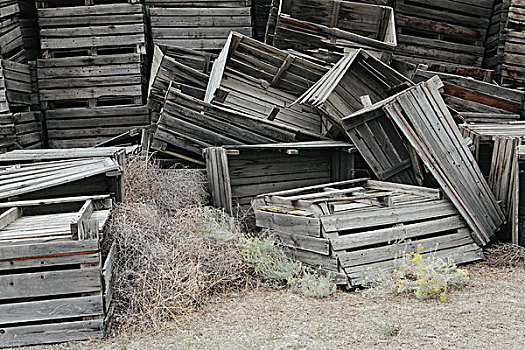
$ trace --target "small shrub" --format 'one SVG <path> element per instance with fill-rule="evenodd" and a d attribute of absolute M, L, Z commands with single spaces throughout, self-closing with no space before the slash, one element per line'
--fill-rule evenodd
<path fill-rule="evenodd" d="M 277 248 L 275 238 L 271 235 L 266 233 L 258 237 L 249 237 L 243 236 L 241 243 L 242 252 L 243 256 L 247 262 L 254 265 L 255 272 L 265 279 L 286 281 L 290 279 L 294 278 L 300 274 L 302 269 L 301 264 L 286 257 L 284 253 Z"/>
<path fill-rule="evenodd" d="M 289 259 L 278 247 L 274 236 L 267 232 L 258 237 L 248 237 L 244 236 L 241 240 L 241 250 L 244 258 L 248 263 L 253 264 L 256 273 L 264 279 L 276 281 L 287 284 L 293 292 L 302 294 L 313 297 L 325 297 L 335 292 L 336 288 L 330 277 L 322 276 L 313 271 L 302 266 L 300 262 Z"/>
<path fill-rule="evenodd" d="M 400 322 L 390 322 L 392 323 L 383 322 L 379 323 L 372 321 L 371 322 L 375 331 L 375 332 L 384 337 L 394 337 L 399 335 L 401 331 L 402 327 Z"/>
<path fill-rule="evenodd" d="M 326 297 L 336 292 L 336 286 L 332 281 L 330 276 L 322 276 L 316 273 L 306 270 L 301 278 L 293 278 L 288 281 L 288 283 L 292 291 L 296 293 L 300 293 L 310 297 L 314 297 L 321 298 Z"/>
<path fill-rule="evenodd" d="M 425 258 L 420 254 L 423 248 L 420 244 L 415 252 L 408 253 L 404 250 L 402 258 L 396 261 L 396 269 L 391 273 L 380 270 L 373 278 L 366 277 L 367 289 L 362 293 L 366 297 L 383 296 L 387 294 L 412 294 L 418 299 L 423 299 L 438 298 L 443 301 L 446 300 L 449 290 L 455 288 L 463 288 L 469 281 L 468 272 L 464 269 L 460 269 L 451 260 L 444 260 L 432 254 Z"/>

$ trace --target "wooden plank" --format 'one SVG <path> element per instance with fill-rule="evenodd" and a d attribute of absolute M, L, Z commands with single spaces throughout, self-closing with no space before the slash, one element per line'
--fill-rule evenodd
<path fill-rule="evenodd" d="M 330 255 L 329 240 L 313 237 L 303 234 L 299 231 L 296 231 L 296 233 L 289 233 L 273 231 L 279 239 L 279 244 L 294 249 L 298 249 L 312 252 L 317 253 L 323 255 Z"/>
<path fill-rule="evenodd" d="M 89 296 L 36 301 L 22 302 L 7 304 L 0 304 L 0 324 L 4 327 L 11 324 L 30 322 L 57 320 L 69 318 L 84 317 L 91 317 L 98 316 L 103 314 L 102 303 L 102 299 L 99 294 L 94 296 Z"/>
<path fill-rule="evenodd" d="M 20 218 L 21 214 L 21 210 L 19 208 L 15 207 L 11 207 L 11 208 L 7 210 L 3 213 L 0 216 L 0 229 L 4 228 L 19 218 Z"/>
<path fill-rule="evenodd" d="M 67 322 L 51 324 L 25 326 L 9 327 L 2 328 L 4 333 L 0 342 L 0 346 L 5 347 L 55 343 L 60 342 L 78 340 L 83 340 L 102 337 L 102 319 L 97 320 Z"/>
<path fill-rule="evenodd" d="M 30 273 L 26 273 L 14 275 L 4 275 L 0 276 L 0 288 L 3 292 L 0 296 L 2 300 L 6 300 L 16 298 L 22 298 L 69 294 L 76 293 L 101 292 L 100 270 L 97 268 L 89 268 L 87 269 L 79 269 Z"/>
<path fill-rule="evenodd" d="M 321 223 L 319 219 L 283 214 L 260 210 L 255 210 L 256 218 L 256 223 L 258 227 L 271 229 L 279 232 L 288 233 L 292 233 L 300 232 L 305 235 L 315 237 L 320 237 L 321 233 Z"/>

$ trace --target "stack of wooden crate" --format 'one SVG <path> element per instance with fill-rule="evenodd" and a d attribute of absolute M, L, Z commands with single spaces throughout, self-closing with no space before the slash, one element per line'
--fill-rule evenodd
<path fill-rule="evenodd" d="M 440 63 L 480 67 L 482 63 L 486 35 L 492 11 L 493 0 L 437 0 L 430 2 L 426 0 L 395 0 L 395 11 L 398 45 L 394 55 L 404 60 L 415 63 Z"/>
<path fill-rule="evenodd" d="M 523 34 L 525 27 L 525 3 L 521 0 L 500 0 L 495 3 L 491 20 L 491 28 L 486 45 L 488 51 L 485 56 L 485 66 L 496 70 L 496 81 L 504 86 L 515 88 L 525 89 L 525 73 L 523 72 L 525 68 L 525 40 Z"/>
<path fill-rule="evenodd" d="M 7 60 L 0 60 L 0 101 L 1 115 L 0 126 L 1 130 L 0 139 L 0 148 L 5 151 L 15 148 L 39 148 L 43 145 L 42 124 L 42 113 L 38 111 L 38 97 L 32 85 L 30 67 L 28 64 L 18 63 Z"/>
<path fill-rule="evenodd" d="M 16 62 L 23 62 L 26 58 L 23 44 L 22 33 L 20 26 L 19 17 L 20 9 L 17 0 L 0 0 L 0 58 L 12 60 Z"/>
<path fill-rule="evenodd" d="M 84 1 L 68 3 L 69 7 L 64 7 L 62 2 L 43 0 L 37 1 L 42 53 L 44 58 L 37 60 L 37 70 L 40 100 L 43 108 L 46 112 L 46 118 L 49 146 L 60 147 L 92 146 L 100 142 L 125 132 L 137 126 L 145 126 L 149 124 L 149 113 L 145 103 L 147 77 L 149 72 L 146 54 L 148 39 L 144 7 L 138 3 L 107 3 L 99 5 L 85 5 Z"/>
<path fill-rule="evenodd" d="M 41 57 L 41 54 L 37 15 L 36 4 L 34 0 L 18 0 L 20 11 L 20 17 L 19 19 L 26 59 L 29 61 L 35 60 Z"/>
<path fill-rule="evenodd" d="M 253 29 L 251 14 L 251 0 L 247 0 L 189 1 L 146 0 L 151 26 L 151 31 L 154 45 L 175 46 L 199 50 L 218 51 L 223 47 L 231 31 L 236 31 L 251 37 Z"/>

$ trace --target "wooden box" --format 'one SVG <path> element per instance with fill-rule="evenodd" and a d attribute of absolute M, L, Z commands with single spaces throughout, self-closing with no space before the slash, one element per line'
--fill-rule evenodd
<path fill-rule="evenodd" d="M 433 254 L 444 259 L 450 258 L 459 264 L 482 259 L 482 250 L 474 241 L 469 227 L 453 204 L 447 199 L 441 197 L 440 190 L 364 179 L 357 179 L 270 193 L 259 196 L 253 201 L 257 226 L 272 231 L 290 256 L 310 266 L 335 274 L 336 280 L 351 286 L 363 285 L 367 276 L 371 278 L 380 270 L 388 272 L 396 268 L 396 259 L 402 256 L 402 251 L 415 252 L 419 243 L 423 246 L 422 256 Z"/>
<path fill-rule="evenodd" d="M 478 166 L 439 92 L 443 85 L 438 76 L 359 111 L 343 119 L 344 126 L 354 144 L 379 178 L 407 184 L 422 184 L 433 185 L 437 183 L 463 216 L 471 228 L 478 243 L 482 245 L 486 245 L 504 222 L 504 216 Z M 423 171 L 422 164 L 429 173 Z"/>
<path fill-rule="evenodd" d="M 106 195 L 89 199 L 80 198 L 31 201 L 1 204 L 3 212 L 0 216 L 0 290 L 0 347 L 7 347 L 43 344 L 102 337 L 110 320 L 112 293 L 112 283 L 115 271 L 116 246 L 107 252 L 100 251 L 104 237 L 103 228 L 110 216 L 111 202 Z"/>
<path fill-rule="evenodd" d="M 211 146 L 254 144 L 314 140 L 319 139 L 320 135 L 305 132 L 300 129 L 257 118 L 237 111 L 204 102 L 181 93 L 173 89 L 169 89 L 153 138 L 152 147 L 154 149 L 198 164 L 205 165 L 202 161 L 202 150 Z"/>
<path fill-rule="evenodd" d="M 348 180 L 354 178 L 354 161 L 356 150 L 352 144 L 334 141 L 314 141 L 310 142 L 282 143 L 253 145 L 240 145 L 208 148 L 204 150 L 208 179 L 208 188 L 211 194 L 211 203 L 218 208 L 223 208 L 229 213 L 254 214 L 250 209 L 252 199 L 261 194 L 336 181 Z"/>
<path fill-rule="evenodd" d="M 395 57 L 404 59 L 410 62 L 424 64 L 438 62 L 477 67 L 481 67 L 484 53 L 484 44 L 492 10 L 493 0 L 434 0 L 430 2 L 426 0 L 396 0 L 394 6 L 398 45 L 395 51 Z"/>
<path fill-rule="evenodd" d="M 282 2 L 273 38 L 273 45 L 282 49 L 292 49 L 307 53 L 321 49 L 329 51 L 342 53 L 346 50 L 351 49 L 364 48 L 373 55 L 388 63 L 397 44 L 394 13 L 391 7 L 346 1 L 318 0 L 291 0 Z"/>
<path fill-rule="evenodd" d="M 146 53 L 147 32 L 144 7 L 140 4 L 123 3 L 102 5 L 61 7 L 53 8 L 38 8 L 38 22 L 40 29 L 41 48 L 44 58 L 51 58 L 66 57 L 76 55 L 102 55 L 120 53 Z"/>
<path fill-rule="evenodd" d="M 21 27 L 19 20 L 20 10 L 17 0 L 2 0 L 0 3 L 0 24 L 1 22 L 0 31 L 0 59 L 8 59 L 17 62 L 24 62 L 26 59 L 26 54 L 24 50 L 24 46 Z"/>
<path fill-rule="evenodd" d="M 327 130 L 332 137 L 342 130 L 342 119 L 368 105 L 382 100 L 396 93 L 413 85 L 411 81 L 364 50 L 360 49 L 349 54 L 343 58 L 335 65 L 314 85 L 295 102 L 318 109 L 332 123 L 332 127 Z"/>
<path fill-rule="evenodd" d="M 151 25 L 151 32 L 154 44 L 159 45 L 177 46 L 190 49 L 212 51 L 219 51 L 224 46 L 231 31 L 235 31 L 248 36 L 252 36 L 253 29 L 250 5 L 246 6 L 239 5 L 235 7 L 213 7 L 213 3 L 206 7 L 191 6 L 191 4 L 179 3 L 178 7 L 163 8 L 161 7 L 149 7 L 149 14 Z"/>
<path fill-rule="evenodd" d="M 418 69 L 415 74 L 412 80 L 417 83 L 427 80 L 436 75 L 439 76 L 444 85 L 442 96 L 447 105 L 457 111 L 460 118 L 466 121 L 481 120 L 485 119 L 488 123 L 492 120 L 516 119 L 525 118 L 525 92 L 518 91 L 487 82 L 476 80 L 458 75 L 444 73 L 430 72 L 423 69 Z"/>
<path fill-rule="evenodd" d="M 308 61 L 298 56 L 290 54 L 237 33 L 231 33 L 227 43 L 213 66 L 206 94 L 205 101 L 226 106 L 232 109 L 263 119 L 267 119 L 320 134 L 326 126 L 318 112 L 307 106 L 292 105 L 292 103 L 325 74 L 329 70 L 324 67 Z"/>

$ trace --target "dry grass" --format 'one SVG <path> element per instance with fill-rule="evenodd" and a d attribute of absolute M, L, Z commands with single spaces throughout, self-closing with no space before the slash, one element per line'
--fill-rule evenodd
<path fill-rule="evenodd" d="M 489 349 L 525 350 L 525 300 L 523 296 L 523 286 L 525 282 L 525 270 L 514 268 L 492 267 L 483 263 L 467 266 L 472 282 L 464 289 L 451 292 L 446 303 L 434 300 L 418 301 L 398 296 L 383 298 L 365 299 L 358 293 L 340 291 L 324 299 L 309 298 L 285 289 L 278 290 L 265 288 L 248 290 L 236 296 L 227 296 L 217 303 L 211 303 L 197 312 L 183 316 L 168 329 L 155 334 L 148 331 L 134 334 L 131 338 L 118 337 L 90 342 L 80 342 L 58 345 L 52 349 L 84 350 L 93 349 L 116 350 L 170 349 L 174 350 L 203 349 L 225 350 L 326 349 L 410 349 L 415 348 L 424 350 L 449 349 Z M 37 347 L 48 350 L 49 346 Z"/>
<path fill-rule="evenodd" d="M 497 267 L 512 267 L 525 268 L 525 247 L 521 247 L 515 244 L 509 243 L 499 243 L 492 246 L 486 250 L 485 255 L 486 260 L 487 264 Z"/>
<path fill-rule="evenodd" d="M 116 303 L 115 320 L 121 329 L 133 330 L 145 326 L 160 329 L 165 323 L 180 315 L 201 307 L 213 296 L 244 287 L 249 279 L 249 268 L 243 261 L 238 244 L 238 233 L 235 223 L 221 211 L 203 207 L 205 199 L 204 179 L 199 171 L 187 169 L 162 170 L 144 162 L 132 160 L 127 167 L 125 176 L 126 192 L 125 201 L 116 207 L 109 228 L 109 236 L 117 245 L 119 253 L 118 272 L 116 279 L 114 299 Z"/>

